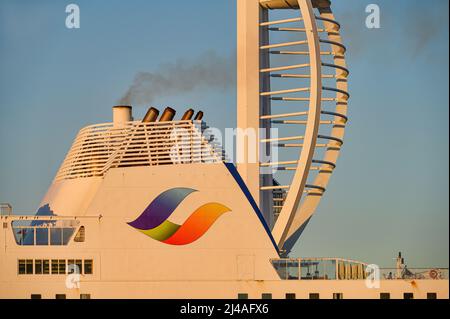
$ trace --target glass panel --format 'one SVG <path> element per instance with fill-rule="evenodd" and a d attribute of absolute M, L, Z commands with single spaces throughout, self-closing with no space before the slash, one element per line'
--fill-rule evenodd
<path fill-rule="evenodd" d="M 65 274 L 66 272 L 66 261 L 64 260 L 59 260 L 59 274 Z"/>
<path fill-rule="evenodd" d="M 43 260 L 43 274 L 49 274 L 50 272 L 50 264 L 49 260 Z"/>
<path fill-rule="evenodd" d="M 71 238 L 74 233 L 75 229 L 73 228 L 64 228 L 62 229 L 63 235 L 63 240 L 62 238 L 63 244 L 63 245 L 67 245 L 69 242 Z"/>
<path fill-rule="evenodd" d="M 34 245 L 34 235 L 35 229 L 33 228 L 22 228 L 23 239 L 22 244 L 23 245 L 29 246 Z"/>
<path fill-rule="evenodd" d="M 18 260 L 18 273 L 20 274 L 24 274 L 26 273 L 25 260 Z"/>
<path fill-rule="evenodd" d="M 59 270 L 58 265 L 58 260 L 52 260 L 51 263 L 51 273 L 54 274 L 58 274 Z"/>
<path fill-rule="evenodd" d="M 42 274 L 42 260 L 35 260 L 35 274 Z"/>
<path fill-rule="evenodd" d="M 49 239 L 49 233 L 48 235 L 49 229 L 47 228 L 36 228 L 36 245 L 48 245 Z"/>
<path fill-rule="evenodd" d="M 93 272 L 93 261 L 91 260 L 85 260 L 84 263 L 84 274 L 92 274 Z"/>
<path fill-rule="evenodd" d="M 287 262 L 288 274 L 288 278 L 286 279 L 293 280 L 298 280 L 299 278 L 299 262 L 297 261 L 289 261 Z"/>
<path fill-rule="evenodd" d="M 80 274 L 84 273 L 83 272 L 83 264 L 81 259 L 79 259 L 75 261 L 76 266 L 78 267 L 79 273 Z"/>
<path fill-rule="evenodd" d="M 31 259 L 27 259 L 26 262 L 26 274 L 33 274 L 33 260 Z"/>
<path fill-rule="evenodd" d="M 272 262 L 274 267 L 276 270 L 281 280 L 282 279 L 287 279 L 288 275 L 287 270 L 287 261 L 285 260 L 273 260 Z"/>
<path fill-rule="evenodd" d="M 50 241 L 51 245 L 62 245 L 62 229 L 60 228 L 50 228 Z"/>

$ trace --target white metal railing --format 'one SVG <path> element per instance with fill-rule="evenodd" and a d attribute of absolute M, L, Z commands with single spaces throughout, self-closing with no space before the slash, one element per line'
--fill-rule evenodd
<path fill-rule="evenodd" d="M 222 150 L 216 145 L 209 143 L 207 136 L 202 135 L 202 121 L 180 121 L 145 123 L 136 121 L 127 123 L 122 126 L 116 126 L 112 123 L 93 125 L 81 129 L 56 176 L 56 180 L 79 178 L 83 177 L 102 176 L 111 168 L 124 167 L 161 165 L 196 163 L 213 163 L 222 161 Z"/>

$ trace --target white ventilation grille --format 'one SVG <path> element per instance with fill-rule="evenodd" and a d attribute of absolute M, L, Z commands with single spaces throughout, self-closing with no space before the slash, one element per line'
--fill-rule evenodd
<path fill-rule="evenodd" d="M 125 167 L 181 164 L 194 163 L 212 163 L 223 162 L 222 150 L 214 144 L 209 142 L 212 138 L 204 134 L 201 121 L 173 121 L 171 122 L 157 122 L 151 123 L 129 122 L 121 128 L 114 127 L 112 123 L 94 125 L 83 128 L 78 134 L 57 175 L 56 180 L 80 178 L 98 176 L 103 176 L 110 168 Z"/>

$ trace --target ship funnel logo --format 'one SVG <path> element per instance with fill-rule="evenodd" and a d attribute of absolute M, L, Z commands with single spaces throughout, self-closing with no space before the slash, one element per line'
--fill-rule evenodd
<path fill-rule="evenodd" d="M 208 203 L 196 209 L 181 226 L 168 220 L 170 216 L 184 199 L 190 194 L 197 191 L 189 188 L 173 188 L 162 193 L 155 198 L 138 218 L 128 224 L 148 236 L 161 242 L 172 245 L 187 245 L 197 240 L 205 234 L 208 230 L 217 220 L 223 214 L 231 210 L 227 207 L 218 203 Z"/>

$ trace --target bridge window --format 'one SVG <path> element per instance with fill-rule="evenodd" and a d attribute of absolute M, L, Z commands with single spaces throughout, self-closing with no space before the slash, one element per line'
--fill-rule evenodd
<path fill-rule="evenodd" d="M 32 221 L 21 220 L 12 222 L 12 230 L 17 244 L 23 246 L 36 245 L 41 246 L 54 245 L 58 246 L 67 245 L 75 232 L 76 226 L 72 227 L 55 227 L 59 221 L 45 220 Z M 80 221 L 71 221 L 71 225 L 77 225 Z"/>
<path fill-rule="evenodd" d="M 427 293 L 427 299 L 437 299 L 437 293 Z"/>
<path fill-rule="evenodd" d="M 48 245 L 49 243 L 49 233 L 48 228 L 36 228 L 36 245 Z"/>
<path fill-rule="evenodd" d="M 390 299 L 390 293 L 380 293 L 380 299 Z"/>

